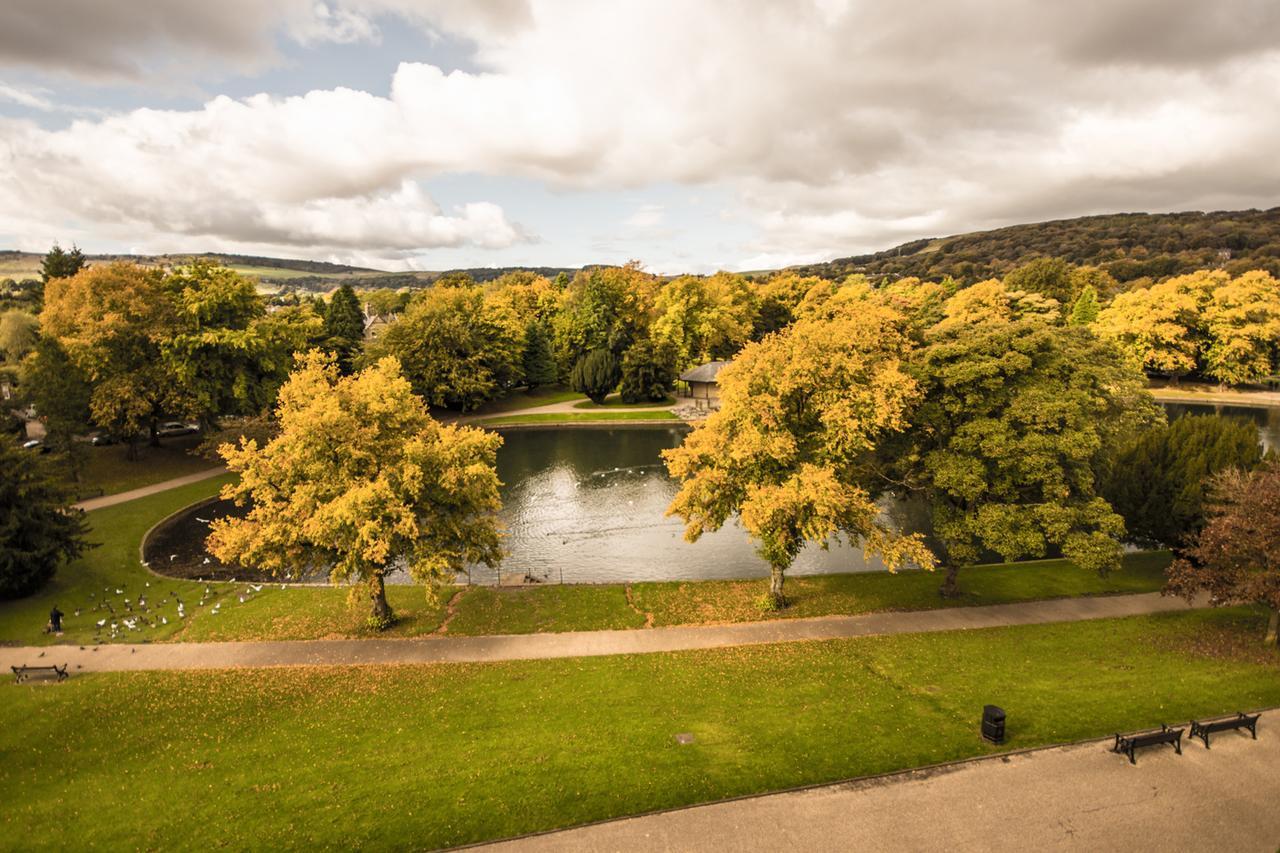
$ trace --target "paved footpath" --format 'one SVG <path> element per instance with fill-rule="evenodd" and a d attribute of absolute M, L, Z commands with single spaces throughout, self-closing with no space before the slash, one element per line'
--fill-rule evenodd
<path fill-rule="evenodd" d="M 89 511 L 116 505 L 215 477 L 227 472 L 225 467 L 218 467 L 119 493 L 91 499 L 73 505 L 77 508 Z"/>
<path fill-rule="evenodd" d="M 1280 839 L 1280 713 L 1264 714 L 1255 742 L 1245 733 L 1224 733 L 1211 738 L 1212 750 L 1185 738 L 1181 757 L 1167 746 L 1140 751 L 1136 767 L 1098 741 L 781 794 L 775 794 L 631 818 L 492 845 L 488 849 L 513 853 L 643 850 L 680 851 L 992 851 L 1053 850 L 1092 851 L 1276 851 Z"/>
<path fill-rule="evenodd" d="M 1079 621 L 1187 610 L 1184 600 L 1149 594 L 1065 599 L 924 611 L 874 613 L 854 616 L 794 619 L 709 626 L 688 626 L 627 630 L 465 637 L 436 636 L 418 639 L 374 639 L 208 643 L 106 644 L 98 646 L 0 647 L 0 672 L 19 664 L 70 664 L 73 671 L 107 671 L 282 666 L 470 662 L 541 659 L 661 652 L 759 644 Z"/>

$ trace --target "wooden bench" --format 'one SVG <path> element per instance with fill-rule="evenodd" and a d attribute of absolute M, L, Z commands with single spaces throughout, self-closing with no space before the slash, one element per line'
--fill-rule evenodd
<path fill-rule="evenodd" d="M 1191 737 L 1201 737 L 1207 750 L 1209 746 L 1209 735 L 1219 732 L 1238 729 L 1247 729 L 1251 732 L 1253 739 L 1257 739 L 1256 729 L 1261 714 L 1247 715 L 1240 711 L 1236 716 L 1224 719 L 1202 722 L 1191 720 Z"/>
<path fill-rule="evenodd" d="M 16 683 L 21 683 L 32 678 L 41 677 L 55 678 L 58 682 L 68 678 L 68 665 L 64 664 L 61 668 L 56 665 L 40 666 L 10 666 L 15 676 Z"/>
<path fill-rule="evenodd" d="M 1185 729 L 1171 729 L 1163 723 L 1160 730 L 1129 735 L 1116 734 L 1112 752 L 1127 754 L 1131 764 L 1136 764 L 1135 751 L 1140 748 L 1163 744 L 1172 744 L 1175 748 L 1177 754 L 1181 756 L 1181 738 Z"/>

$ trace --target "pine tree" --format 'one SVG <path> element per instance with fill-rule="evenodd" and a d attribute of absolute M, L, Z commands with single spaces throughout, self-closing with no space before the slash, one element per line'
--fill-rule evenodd
<path fill-rule="evenodd" d="M 1090 325 L 1096 321 L 1100 311 L 1097 292 L 1091 284 L 1086 284 L 1082 289 L 1072 308 L 1069 320 L 1069 325 L 1084 326 Z"/>
<path fill-rule="evenodd" d="M 527 327 L 525 344 L 522 357 L 525 382 L 529 390 L 556 382 L 556 365 L 551 351 L 550 338 L 543 324 L 537 321 L 531 321 Z"/>
<path fill-rule="evenodd" d="M 44 459 L 7 441 L 0 441 L 0 543 L 0 599 L 19 597 L 36 591 L 53 577 L 60 562 L 74 558 L 85 550 L 87 526 L 83 512 L 69 508 L 72 497 L 68 489 L 54 474 Z"/>
<path fill-rule="evenodd" d="M 350 374 L 355 355 L 358 351 L 364 336 L 364 319 L 357 296 L 350 285 L 342 285 L 333 293 L 325 314 L 325 330 L 327 348 L 337 355 L 339 366 L 344 374 Z"/>
<path fill-rule="evenodd" d="M 1142 431 L 1122 444 L 1108 463 L 1100 485 L 1103 496 L 1125 520 L 1128 539 L 1142 546 L 1183 547 L 1205 524 L 1205 492 L 1209 478 L 1228 468 L 1251 470 L 1263 459 L 1256 425 L 1249 419 L 1211 415 L 1180 417 L 1168 425 L 1161 425 Z"/>
<path fill-rule="evenodd" d="M 42 280 L 45 284 L 51 279 L 72 277 L 84 267 L 86 260 L 82 252 L 73 243 L 73 249 L 69 252 L 64 251 L 56 242 L 51 249 L 44 257 L 42 261 Z"/>

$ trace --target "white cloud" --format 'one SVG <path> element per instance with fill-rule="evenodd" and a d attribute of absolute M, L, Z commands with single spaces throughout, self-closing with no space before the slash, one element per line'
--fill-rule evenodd
<path fill-rule="evenodd" d="M 632 189 L 661 183 L 716 187 L 736 194 L 735 216 L 759 231 L 735 265 L 752 267 L 773 259 L 811 259 L 884 247 L 896 241 L 1033 219 L 1111 210 L 1267 205 L 1280 196 L 1280 163 L 1271 154 L 1280 125 L 1280 5 L 1261 0 L 1206 4 L 1193 0 L 1088 0 L 1068 8 L 1033 2 L 920 2 L 909 17 L 893 6 L 838 2 L 647 2 L 334 0 L 219 6 L 178 2 L 141 30 L 144 46 L 197 44 L 194 54 L 253 64 L 270 61 L 272 27 L 299 39 L 374 39 L 384 16 L 475 43 L 476 74 L 405 62 L 395 74 L 389 97 L 341 89 L 285 98 L 215 99 L 197 111 L 144 110 L 50 132 L 22 122 L 0 125 L 0 207 L 47 226 L 68 221 L 177 237 L 394 253 L 432 245 L 500 247 L 525 238 L 492 203 L 442 213 L 414 182 L 437 175 L 464 172 L 542 180 L 555 187 Z M 110 36 L 66 68 L 138 69 L 119 55 L 128 41 L 115 17 L 130 15 L 120 0 L 102 0 L 114 16 Z M 640 208 L 623 225 L 638 232 L 660 225 L 662 210 Z M 0 59 L 16 55 L 0 35 Z M 35 0 L 13 0 L 34 16 Z"/>
<path fill-rule="evenodd" d="M 644 204 L 621 223 L 628 228 L 637 229 L 650 229 L 659 225 L 663 222 L 665 214 L 665 206 L 656 204 Z"/>
<path fill-rule="evenodd" d="M 11 86 L 0 82 L 0 101 L 5 101 L 25 107 L 47 112 L 56 108 L 52 101 L 40 93 L 19 87 Z"/>

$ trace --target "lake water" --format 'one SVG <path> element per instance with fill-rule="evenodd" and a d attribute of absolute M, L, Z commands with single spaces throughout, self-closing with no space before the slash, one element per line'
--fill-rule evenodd
<path fill-rule="evenodd" d="M 655 580 L 765 577 L 769 572 L 743 531 L 732 523 L 692 544 L 684 542 L 682 521 L 663 515 L 677 488 L 661 464 L 661 450 L 679 445 L 687 431 L 680 428 L 561 429 L 507 431 L 498 458 L 499 475 L 504 484 L 502 519 L 507 528 L 507 557 L 500 569 L 503 575 L 524 576 L 550 583 L 586 583 Z M 835 543 L 828 551 L 812 545 L 800 555 L 789 574 L 797 575 L 884 570 L 880 559 L 866 557 L 859 548 Z M 1266 447 L 1280 447 L 1280 407 L 1264 408 L 1171 404 L 1165 406 L 1171 418 L 1190 413 L 1218 413 L 1254 419 Z M 927 532 L 928 509 L 918 504 L 884 503 L 884 514 L 902 529 Z M 491 583 L 498 581 L 497 571 L 474 566 L 470 575 L 474 582 Z"/>
<path fill-rule="evenodd" d="M 1165 403 L 1164 407 L 1170 420 L 1188 414 L 1214 414 L 1250 419 L 1258 426 L 1260 439 L 1265 449 L 1269 450 L 1275 448 L 1280 449 L 1280 406 L 1270 406 L 1264 407 L 1196 404 L 1180 403 Z"/>
<path fill-rule="evenodd" d="M 745 533 L 731 523 L 691 545 L 683 539 L 683 522 L 663 515 L 677 489 L 661 462 L 660 451 L 679 445 L 688 430 L 681 428 L 631 428 L 623 429 L 542 429 L 505 432 L 497 468 L 504 485 L 502 519 L 507 528 L 506 548 L 509 552 L 500 569 L 503 575 L 528 575 L 543 582 L 586 583 L 678 579 L 748 578 L 768 576 L 767 566 L 756 554 Z M 799 555 L 791 575 L 884 570 L 879 558 L 866 559 L 861 550 L 836 543 L 828 551 L 814 545 Z M 924 522 L 927 512 L 894 504 L 885 510 L 897 521 L 915 529 Z M 472 581 L 492 584 L 497 578 L 494 570 L 474 566 Z"/>

